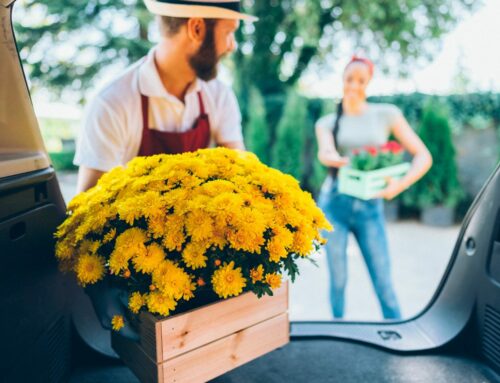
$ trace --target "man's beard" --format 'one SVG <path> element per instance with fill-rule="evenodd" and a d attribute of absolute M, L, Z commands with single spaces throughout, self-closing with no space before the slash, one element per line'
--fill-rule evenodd
<path fill-rule="evenodd" d="M 220 59 L 217 55 L 213 30 L 213 26 L 207 28 L 205 38 L 199 49 L 194 55 L 189 58 L 189 62 L 197 77 L 205 81 L 209 81 L 217 77 L 217 65 Z"/>

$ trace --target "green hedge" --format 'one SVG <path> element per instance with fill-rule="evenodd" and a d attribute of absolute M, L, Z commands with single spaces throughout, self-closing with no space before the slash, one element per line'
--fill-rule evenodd
<path fill-rule="evenodd" d="M 375 102 L 381 102 L 394 104 L 398 106 L 412 125 L 418 125 L 421 121 L 424 109 L 427 102 L 431 100 L 443 106 L 448 112 L 452 126 L 453 131 L 457 133 L 463 129 L 468 127 L 475 128 L 483 128 L 483 124 L 475 124 L 475 122 L 481 119 L 498 127 L 500 124 L 500 93 L 475 93 L 460 95 L 438 96 L 432 96 L 420 93 L 415 93 L 411 94 L 387 96 L 380 96 L 370 97 L 369 100 Z"/>
<path fill-rule="evenodd" d="M 272 95 L 253 95 L 253 104 L 242 105 L 244 131 L 251 130 L 251 134 L 244 136 L 263 137 L 266 145 L 259 144 L 259 155 L 269 162 L 277 151 L 276 146 L 283 146 L 282 140 L 283 134 L 278 132 L 278 126 L 285 124 L 290 129 L 290 120 L 297 125 L 297 131 L 301 132 L 296 139 L 300 140 L 301 154 L 303 164 L 292 172 L 299 180 L 305 189 L 316 195 L 327 171 L 320 165 L 317 159 L 314 123 L 321 116 L 330 112 L 335 109 L 336 101 L 331 99 L 300 98 L 300 106 L 306 108 L 307 112 L 306 116 L 297 121 L 297 111 L 293 108 L 285 108 L 287 100 L 286 95 L 274 94 Z M 398 95 L 369 97 L 369 101 L 395 104 L 400 108 L 412 127 L 416 129 L 421 124 L 425 106 L 428 102 L 439 103 L 448 113 L 451 130 L 455 134 L 459 134 L 464 129 L 480 129 L 491 126 L 500 127 L 500 93 L 476 93 L 463 95 L 433 96 L 420 93 Z M 290 172 L 289 163 L 280 170 Z M 255 99 L 259 107 L 255 108 Z M 278 162 L 274 161 L 275 165 L 281 166 Z M 264 113 L 265 121 L 261 118 Z"/>

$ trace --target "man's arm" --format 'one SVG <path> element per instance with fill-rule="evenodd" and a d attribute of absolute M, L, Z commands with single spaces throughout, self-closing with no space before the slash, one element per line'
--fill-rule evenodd
<path fill-rule="evenodd" d="M 220 143 L 219 146 L 222 146 L 231 149 L 240 150 L 245 151 L 246 149 L 243 141 L 234 141 L 232 142 Z"/>
<path fill-rule="evenodd" d="M 77 184 L 77 194 L 86 191 L 91 188 L 97 184 L 97 182 L 104 173 L 103 171 L 96 170 L 82 165 L 79 168 Z"/>
<path fill-rule="evenodd" d="M 100 177 L 107 171 L 116 166 L 121 165 L 125 148 L 127 144 L 128 130 L 128 126 L 126 123 L 126 117 L 123 111 L 123 107 L 120 103 L 98 95 L 90 103 L 87 107 L 84 120 L 78 136 L 74 161 L 75 165 L 79 166 L 77 186 L 77 193 L 81 193 L 95 186 Z"/>

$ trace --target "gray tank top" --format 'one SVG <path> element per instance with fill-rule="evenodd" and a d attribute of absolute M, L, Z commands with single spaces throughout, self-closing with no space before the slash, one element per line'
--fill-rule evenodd
<path fill-rule="evenodd" d="M 356 115 L 349 115 L 343 114 L 339 123 L 339 129 L 337 137 L 336 148 L 340 155 L 345 156 L 351 156 L 352 150 L 361 148 L 367 145 L 380 146 L 387 142 L 392 128 L 402 113 L 397 107 L 391 104 L 373 103 L 368 103 L 368 106 L 362 114 Z M 317 121 L 316 126 L 333 131 L 336 115 L 332 113 L 321 118 Z"/>

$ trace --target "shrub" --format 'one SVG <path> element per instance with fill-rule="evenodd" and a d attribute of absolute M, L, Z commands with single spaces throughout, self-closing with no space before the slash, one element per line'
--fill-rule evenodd
<path fill-rule="evenodd" d="M 435 205 L 444 205 L 450 207 L 455 207 L 462 199 L 464 194 L 458 180 L 456 163 L 455 158 L 455 151 L 452 140 L 450 125 L 446 114 L 442 106 L 435 102 L 430 101 L 424 108 L 422 120 L 418 130 L 418 134 L 429 150 L 433 158 L 433 165 L 423 178 L 403 194 L 403 203 L 412 207 L 417 207 L 421 209 Z"/>

